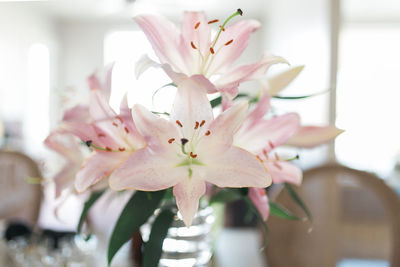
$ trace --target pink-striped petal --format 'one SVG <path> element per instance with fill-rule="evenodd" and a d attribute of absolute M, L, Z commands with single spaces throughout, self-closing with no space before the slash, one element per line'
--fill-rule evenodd
<path fill-rule="evenodd" d="M 203 137 L 197 146 L 199 154 L 208 154 L 212 155 L 215 154 L 220 155 L 225 151 L 230 148 L 233 142 L 233 136 L 239 128 L 243 122 L 248 108 L 248 104 L 245 100 L 237 103 L 222 113 L 208 126 L 209 134 Z"/>
<path fill-rule="evenodd" d="M 128 158 L 131 153 L 127 152 L 98 152 L 92 154 L 86 161 L 82 167 L 77 174 L 75 182 L 75 189 L 80 193 L 84 192 L 91 186 L 97 183 L 108 176 L 117 168 Z"/>
<path fill-rule="evenodd" d="M 254 20 L 242 20 L 226 28 L 221 34 L 218 41 L 214 48 L 216 52 L 214 55 L 214 59 L 207 72 L 209 74 L 214 74 L 222 72 L 229 68 L 232 64 L 242 53 L 247 46 L 250 38 L 250 34 L 257 30 L 261 25 L 258 21 Z M 224 45 L 230 41 L 230 39 L 234 41 L 228 45 Z"/>
<path fill-rule="evenodd" d="M 249 188 L 249 197 L 259 212 L 262 216 L 265 222 L 268 218 L 270 213 L 270 210 L 268 198 L 266 194 L 265 189 L 259 188 Z"/>
<path fill-rule="evenodd" d="M 246 125 L 245 128 L 250 128 L 256 125 L 268 112 L 270 108 L 270 97 L 268 93 L 266 92 L 265 91 L 261 98 L 258 102 L 254 110 L 248 115 L 244 124 Z"/>
<path fill-rule="evenodd" d="M 264 149 L 268 152 L 274 148 L 283 144 L 296 133 L 300 125 L 300 119 L 297 113 L 289 113 L 281 116 L 274 117 L 268 120 L 264 120 L 260 121 L 256 124 L 250 128 L 242 128 L 235 134 L 234 139 L 234 144 L 256 154 L 260 153 Z"/>
<path fill-rule="evenodd" d="M 207 166 L 203 167 L 198 167 L 201 178 L 202 177 L 207 181 L 220 187 L 258 187 L 263 188 L 269 186 L 271 183 L 271 178 L 261 162 L 252 154 L 240 148 L 232 147 L 230 149 L 220 154 L 219 156 L 216 155 L 200 160 Z M 196 169 L 193 170 L 195 173 Z"/>
<path fill-rule="evenodd" d="M 105 99 L 109 100 L 111 92 L 112 78 L 112 72 L 114 65 L 114 63 L 112 63 L 107 65 L 104 69 L 97 71 L 88 78 L 88 82 L 90 90 L 100 90 L 103 95 Z"/>
<path fill-rule="evenodd" d="M 194 217 L 198 209 L 199 201 L 201 196 L 205 194 L 206 188 L 206 183 L 202 180 L 194 176 L 190 179 L 183 179 L 181 182 L 174 186 L 173 191 L 176 201 L 177 206 L 182 216 L 182 218 L 186 226 L 189 227 L 192 223 Z"/>
<path fill-rule="evenodd" d="M 289 64 L 286 60 L 281 57 L 270 55 L 265 54 L 258 62 L 251 64 L 246 65 L 242 65 L 226 73 L 219 78 L 215 83 L 218 90 L 224 92 L 231 90 L 238 87 L 240 83 L 261 78 L 264 75 L 271 65 L 279 63 L 284 63 Z M 231 96 L 235 98 L 235 95 Z"/>
<path fill-rule="evenodd" d="M 182 129 L 183 135 L 187 138 L 192 137 L 196 123 L 201 123 L 204 119 L 205 123 L 204 126 L 199 128 L 198 131 L 205 132 L 207 127 L 213 119 L 213 115 L 211 106 L 206 94 L 206 91 L 195 81 L 191 79 L 187 79 L 178 84 L 178 90 L 174 101 L 173 108 L 171 114 L 171 121 L 174 122 L 179 121 L 183 125 Z"/>
<path fill-rule="evenodd" d="M 323 127 L 313 126 L 304 126 L 300 128 L 292 138 L 288 140 L 287 145 L 306 148 L 311 148 L 328 142 L 334 139 L 340 134 L 344 132 L 343 130 L 339 129 L 332 125 Z"/>
<path fill-rule="evenodd" d="M 186 62 L 184 61 L 188 59 L 182 56 L 189 53 L 186 50 L 190 49 L 185 45 L 178 30 L 174 24 L 168 20 L 162 17 L 153 15 L 141 15 L 134 18 L 150 42 L 157 56 L 160 60 L 162 64 L 166 63 L 172 66 L 175 71 L 186 73 L 188 72 L 186 68 Z"/>
<path fill-rule="evenodd" d="M 127 94 L 125 94 L 121 102 L 120 109 L 120 113 L 119 115 L 123 122 L 123 130 L 126 134 L 126 138 L 130 141 L 128 142 L 136 147 L 134 148 L 140 148 L 145 146 L 146 144 L 144 139 L 139 133 L 134 123 L 131 110 L 129 107 L 128 102 Z"/>
<path fill-rule="evenodd" d="M 154 151 L 161 153 L 168 151 L 171 152 L 174 148 L 174 144 L 170 144 L 168 141 L 172 139 L 179 141 L 180 136 L 176 126 L 172 123 L 152 113 L 142 106 L 137 104 L 133 107 L 132 111 L 132 115 L 136 126 L 139 132 L 144 138 L 146 142 L 148 147 Z"/>
<path fill-rule="evenodd" d="M 70 121 L 85 122 L 89 122 L 91 121 L 89 113 L 89 110 L 87 106 L 79 105 L 76 106 L 65 111 L 63 116 L 62 121 Z"/>
<path fill-rule="evenodd" d="M 267 168 L 271 175 L 273 183 L 276 184 L 285 183 L 285 182 L 297 185 L 300 185 L 302 181 L 302 170 L 293 164 L 289 162 L 281 161 L 277 161 L 279 162 L 267 162 L 265 163 Z"/>
<path fill-rule="evenodd" d="M 110 187 L 115 190 L 131 189 L 147 191 L 156 191 L 165 189 L 173 186 L 177 184 L 179 180 L 188 176 L 187 170 L 181 167 L 175 167 L 179 162 L 177 158 L 172 154 L 167 153 L 163 154 L 155 154 L 148 148 L 143 148 L 134 153 L 110 176 L 109 183 Z"/>

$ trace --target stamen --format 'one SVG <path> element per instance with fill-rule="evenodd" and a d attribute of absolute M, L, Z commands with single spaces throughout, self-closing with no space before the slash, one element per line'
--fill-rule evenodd
<path fill-rule="evenodd" d="M 176 124 L 181 127 L 183 127 L 182 123 L 178 120 L 176 120 Z"/>
<path fill-rule="evenodd" d="M 225 43 L 224 45 L 226 46 L 230 45 L 233 41 L 233 39 L 231 39 L 231 40 Z"/>
<path fill-rule="evenodd" d="M 208 24 L 212 24 L 220 21 L 217 19 L 215 19 L 213 20 L 208 21 Z"/>
<path fill-rule="evenodd" d="M 268 141 L 269 144 L 272 150 L 273 148 L 274 150 L 275 146 L 271 141 Z"/>
<path fill-rule="evenodd" d="M 260 156 L 256 155 L 256 157 L 262 164 L 263 161 Z"/>
<path fill-rule="evenodd" d="M 126 148 L 118 148 L 118 150 L 122 152 L 126 150 Z"/>
<path fill-rule="evenodd" d="M 205 136 L 209 136 L 211 133 L 209 129 L 205 134 Z"/>
<path fill-rule="evenodd" d="M 196 121 L 194 129 L 197 130 L 199 126 L 199 122 L 197 121 Z"/>
<path fill-rule="evenodd" d="M 214 49 L 211 47 L 210 46 L 210 51 L 213 55 L 215 53 Z"/>
<path fill-rule="evenodd" d="M 202 120 L 200 124 L 200 127 L 202 127 L 205 123 L 207 121 L 203 120 Z"/>
<path fill-rule="evenodd" d="M 113 150 L 109 147 L 105 147 L 106 151 L 111 152 Z"/>
<path fill-rule="evenodd" d="M 122 123 L 123 123 L 123 119 L 121 117 L 117 115 L 116 118 Z"/>
<path fill-rule="evenodd" d="M 264 190 L 263 190 L 259 192 L 262 194 L 260 195 L 265 196 L 266 195 L 266 191 Z"/>
<path fill-rule="evenodd" d="M 190 157 L 195 158 L 197 157 L 197 154 L 195 154 L 192 152 L 190 152 Z"/>
<path fill-rule="evenodd" d="M 221 31 L 225 31 L 225 28 L 221 25 L 219 26 Z"/>
<path fill-rule="evenodd" d="M 172 138 L 168 140 L 169 145 L 170 144 L 175 141 L 175 138 Z"/>
<path fill-rule="evenodd" d="M 129 129 L 126 127 L 124 127 L 125 132 L 128 134 L 129 133 Z"/>
<path fill-rule="evenodd" d="M 89 147 L 92 145 L 92 140 L 88 140 L 84 143 Z"/>
<path fill-rule="evenodd" d="M 116 127 L 118 127 L 118 124 L 114 122 L 111 124 Z"/>
<path fill-rule="evenodd" d="M 239 8 L 238 10 L 237 8 L 237 13 L 241 16 L 243 16 L 243 11 Z"/>
<path fill-rule="evenodd" d="M 98 137 L 105 137 L 106 135 L 102 133 L 100 133 L 99 132 Z"/>
<path fill-rule="evenodd" d="M 264 150 L 262 151 L 264 156 L 267 156 L 267 152 L 266 149 L 262 149 Z"/>
<path fill-rule="evenodd" d="M 185 138 L 181 138 L 181 144 L 184 146 L 187 142 L 188 144 L 189 140 Z"/>
<path fill-rule="evenodd" d="M 276 162 L 274 162 L 274 166 L 278 168 L 280 170 L 282 170 L 282 167 Z"/>
<path fill-rule="evenodd" d="M 277 153 L 275 153 L 275 158 L 278 162 L 280 159 Z"/>
<path fill-rule="evenodd" d="M 193 49 L 197 49 L 197 48 L 193 42 L 191 42 L 191 45 Z"/>
<path fill-rule="evenodd" d="M 197 22 L 194 28 L 195 29 L 197 29 L 199 27 L 200 23 L 201 22 Z"/>

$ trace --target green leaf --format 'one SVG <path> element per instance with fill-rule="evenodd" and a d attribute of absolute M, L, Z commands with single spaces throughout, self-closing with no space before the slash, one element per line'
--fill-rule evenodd
<path fill-rule="evenodd" d="M 325 90 L 327 91 L 324 91 L 308 95 L 298 96 L 273 96 L 273 98 L 285 100 L 294 100 L 303 99 L 316 96 L 319 95 L 329 92 L 329 90 Z"/>
<path fill-rule="evenodd" d="M 274 201 L 269 201 L 270 211 L 270 213 L 276 216 L 284 219 L 293 220 L 300 220 L 302 219 L 296 216 L 291 212 L 277 203 L 273 202 Z"/>
<path fill-rule="evenodd" d="M 132 236 L 139 228 L 142 225 L 146 222 L 151 215 L 153 215 L 154 211 L 159 205 L 165 193 L 165 190 L 161 191 L 151 192 L 136 191 L 126 205 L 121 213 L 119 218 L 115 226 L 109 242 L 108 253 L 108 264 L 109 266 L 113 258 L 118 251 Z"/>
<path fill-rule="evenodd" d="M 236 190 L 228 189 L 223 189 L 216 194 L 212 196 L 210 200 L 210 204 L 217 203 L 226 203 L 230 202 L 235 201 L 241 198 L 241 196 Z"/>
<path fill-rule="evenodd" d="M 308 220 L 312 223 L 312 215 L 311 213 L 304 202 L 301 199 L 294 190 L 290 184 L 286 183 L 284 185 L 286 190 L 287 190 L 292 199 L 300 206 L 307 216 Z"/>
<path fill-rule="evenodd" d="M 77 228 L 77 232 L 80 233 L 84 221 L 86 217 L 88 212 L 93 205 L 102 195 L 105 191 L 106 190 L 100 190 L 102 191 L 97 191 L 93 192 L 89 198 L 84 204 L 83 209 L 81 213 Z"/>
<path fill-rule="evenodd" d="M 163 242 L 168 232 L 169 227 L 173 221 L 175 215 L 170 209 L 165 209 L 158 215 L 153 224 L 151 230 L 150 236 L 148 241 L 145 246 L 144 250 L 143 267 L 156 267 L 162 254 L 162 250 Z"/>
<path fill-rule="evenodd" d="M 267 225 L 262 216 L 254 205 L 250 198 L 248 196 L 244 196 L 243 198 L 249 207 L 257 217 L 261 223 L 264 229 L 265 235 L 265 241 L 264 245 L 262 249 L 264 249 L 267 247 L 269 240 L 269 230 Z"/>

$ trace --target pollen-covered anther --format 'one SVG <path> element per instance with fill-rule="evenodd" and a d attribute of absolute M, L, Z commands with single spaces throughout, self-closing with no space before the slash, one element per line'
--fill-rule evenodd
<path fill-rule="evenodd" d="M 168 140 L 169 145 L 170 144 L 174 142 L 175 140 L 175 138 L 172 138 Z"/>
<path fill-rule="evenodd" d="M 199 25 L 200 27 L 200 22 L 197 22 L 195 25 L 194 29 L 198 29 Z"/>
<path fill-rule="evenodd" d="M 182 123 L 178 120 L 176 120 L 176 124 L 181 127 L 183 127 Z"/>
<path fill-rule="evenodd" d="M 116 127 L 118 127 L 118 124 L 115 122 L 113 122 L 112 125 Z"/>
<path fill-rule="evenodd" d="M 194 129 L 197 130 L 199 127 L 200 123 L 197 121 L 196 120 Z"/>
<path fill-rule="evenodd" d="M 243 11 L 239 8 L 238 10 L 237 8 L 237 11 L 241 17 L 243 15 Z"/>
<path fill-rule="evenodd" d="M 280 170 L 282 170 L 282 168 L 276 161 L 274 164 L 275 168 L 276 167 Z"/>
<path fill-rule="evenodd" d="M 107 136 L 105 134 L 101 133 L 99 133 L 98 136 L 99 138 Z"/>
<path fill-rule="evenodd" d="M 109 147 L 105 147 L 106 151 L 111 152 L 113 150 Z"/>
<path fill-rule="evenodd" d="M 225 43 L 224 45 L 226 46 L 230 45 L 233 41 L 233 39 L 231 39 L 231 40 Z"/>
<path fill-rule="evenodd" d="M 200 124 L 200 127 L 202 127 L 205 123 L 207 121 L 203 120 L 202 120 Z"/>
<path fill-rule="evenodd" d="M 262 164 L 263 161 L 260 156 L 256 155 L 256 157 Z"/>
<path fill-rule="evenodd" d="M 116 120 L 117 119 L 122 123 L 123 123 L 123 119 L 119 116 L 116 116 Z"/>
<path fill-rule="evenodd" d="M 195 154 L 192 152 L 190 152 L 190 157 L 195 158 L 197 157 L 197 154 Z"/>
<path fill-rule="evenodd" d="M 275 145 L 270 141 L 268 141 L 269 145 L 271 148 L 271 149 L 275 148 Z"/>
<path fill-rule="evenodd" d="M 129 129 L 126 127 L 124 127 L 125 132 L 128 134 L 129 133 Z"/>
<path fill-rule="evenodd" d="M 122 147 L 118 148 L 118 150 L 122 152 L 126 150 L 126 148 Z"/>
<path fill-rule="evenodd" d="M 215 19 L 213 20 L 208 21 L 208 24 L 212 24 L 220 21 L 217 19 Z"/>
<path fill-rule="evenodd" d="M 211 54 L 215 54 L 215 52 L 213 48 L 211 46 L 210 49 Z"/>
<path fill-rule="evenodd" d="M 222 31 L 225 31 L 225 28 L 221 25 L 219 26 Z"/>
<path fill-rule="evenodd" d="M 92 140 L 88 140 L 84 143 L 89 147 L 92 145 Z"/>
<path fill-rule="evenodd" d="M 205 136 L 209 136 L 211 133 L 209 129 L 205 134 Z"/>
<path fill-rule="evenodd" d="M 275 153 L 275 158 L 278 162 L 280 159 L 277 153 Z"/>
<path fill-rule="evenodd" d="M 197 48 L 193 42 L 193 41 L 189 44 L 191 44 L 191 46 L 193 49 L 197 49 Z"/>
<path fill-rule="evenodd" d="M 181 138 L 181 144 L 184 145 L 189 142 L 189 140 L 185 138 Z"/>

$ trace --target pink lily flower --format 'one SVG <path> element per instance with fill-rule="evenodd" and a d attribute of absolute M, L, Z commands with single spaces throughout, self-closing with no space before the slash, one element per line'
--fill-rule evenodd
<path fill-rule="evenodd" d="M 248 45 L 250 34 L 257 30 L 261 25 L 257 20 L 243 20 L 225 28 L 228 21 L 238 15 L 242 15 L 242 11 L 238 10 L 221 25 L 216 36 L 212 38 L 211 24 L 219 22 L 216 20 L 208 20 L 203 12 L 184 12 L 180 32 L 173 23 L 163 17 L 151 15 L 142 15 L 135 17 L 135 20 L 146 35 L 160 61 L 161 65 L 145 57 L 139 62 L 136 72 L 138 76 L 149 67 L 161 66 L 176 84 L 189 77 L 198 81 L 208 93 L 221 92 L 225 98 L 231 99 L 237 95 L 239 83 L 260 78 L 272 64 L 281 63 L 288 63 L 283 58 L 266 54 L 256 63 L 235 67 L 231 66 L 239 57 Z"/>
<path fill-rule="evenodd" d="M 178 84 L 178 90 L 171 114 L 170 121 L 161 118 L 139 105 L 134 106 L 132 115 L 139 132 L 144 136 L 147 146 L 132 154 L 109 178 L 110 187 L 115 190 L 132 189 L 147 191 L 157 191 L 172 187 L 178 208 L 186 225 L 190 226 L 197 210 L 200 197 L 206 193 L 206 181 L 220 187 L 255 187 L 264 188 L 270 185 L 271 179 L 264 167 L 254 155 L 243 149 L 233 146 L 233 136 L 244 120 L 248 106 L 246 102 L 238 103 L 214 119 L 211 106 L 205 92 L 194 80 L 188 79 Z"/>
<path fill-rule="evenodd" d="M 62 192 L 67 189 L 72 187 L 76 174 L 79 170 L 84 160 L 84 154 L 81 145 L 75 136 L 61 131 L 57 130 L 51 133 L 45 140 L 44 142 L 46 146 L 60 155 L 64 158 L 65 162 L 64 166 L 62 167 L 60 171 L 56 173 L 53 179 L 55 183 L 56 192 L 55 195 L 56 198 L 60 197 Z"/>

